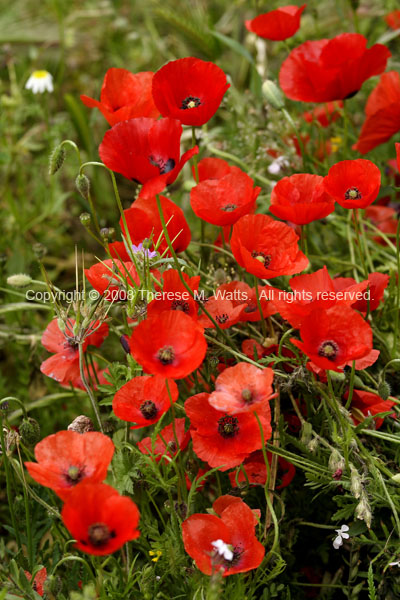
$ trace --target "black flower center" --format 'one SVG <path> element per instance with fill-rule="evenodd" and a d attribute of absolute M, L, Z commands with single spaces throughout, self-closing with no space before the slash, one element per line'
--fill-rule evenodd
<path fill-rule="evenodd" d="M 218 421 L 218 433 L 224 438 L 231 438 L 235 436 L 239 433 L 238 418 L 232 416 L 226 415 L 228 416 L 221 417 Z"/>
<path fill-rule="evenodd" d="M 227 204 L 226 206 L 222 207 L 221 206 L 221 211 L 222 210 L 226 212 L 232 212 L 237 209 L 238 206 L 234 204 Z"/>
<path fill-rule="evenodd" d="M 115 531 L 109 529 L 107 525 L 103 523 L 94 523 L 89 527 L 88 531 L 88 535 L 89 541 L 91 545 L 98 548 L 104 546 L 112 539 L 116 537 Z"/>
<path fill-rule="evenodd" d="M 192 96 L 188 96 L 182 101 L 181 105 L 181 109 L 185 110 L 188 109 L 196 108 L 202 104 L 201 100 L 197 97 Z"/>
<path fill-rule="evenodd" d="M 220 315 L 216 315 L 216 317 L 215 318 L 218 323 L 221 324 L 225 323 L 229 318 L 228 314 L 224 313 Z"/>
<path fill-rule="evenodd" d="M 251 256 L 263 264 L 265 268 L 268 268 L 270 264 L 272 259 L 271 255 L 268 255 L 263 252 L 256 251 L 252 251 Z"/>
<path fill-rule="evenodd" d="M 350 187 L 345 193 L 345 199 L 348 200 L 357 200 L 362 198 L 362 195 L 357 187 Z"/>
<path fill-rule="evenodd" d="M 165 346 L 159 350 L 157 356 L 158 360 L 164 365 L 170 365 L 174 361 L 175 355 L 174 351 L 172 347 L 173 346 Z"/>
<path fill-rule="evenodd" d="M 240 546 L 235 546 L 233 549 L 233 557 L 230 561 L 226 561 L 226 567 L 229 568 L 236 566 L 239 562 L 242 554 L 243 554 L 243 550 Z"/>
<path fill-rule="evenodd" d="M 160 175 L 165 174 L 171 171 L 175 168 L 175 161 L 172 157 L 166 160 L 160 157 L 156 158 L 152 156 L 149 157 L 149 162 L 154 166 L 158 167 Z"/>
<path fill-rule="evenodd" d="M 66 348 L 70 348 L 74 350 L 78 349 L 79 343 L 79 342 L 76 337 L 71 337 L 67 335 L 65 335 L 66 342 L 65 340 L 64 347 Z"/>
<path fill-rule="evenodd" d="M 147 400 L 141 404 L 140 409 L 140 410 L 142 414 L 145 419 L 150 420 L 154 418 L 157 414 L 158 410 L 154 402 L 150 400 Z"/>
<path fill-rule="evenodd" d="M 73 465 L 71 465 L 68 469 L 67 473 L 65 474 L 65 478 L 67 482 L 71 485 L 76 485 L 84 476 L 84 469 L 80 467 Z"/>
<path fill-rule="evenodd" d="M 335 341 L 329 340 L 324 342 L 320 345 L 318 352 L 318 355 L 328 359 L 329 360 L 333 361 L 336 359 L 339 349 L 339 348 Z"/>
<path fill-rule="evenodd" d="M 174 300 L 171 305 L 171 310 L 176 310 L 188 313 L 190 309 L 189 304 L 189 303 L 183 300 Z"/>

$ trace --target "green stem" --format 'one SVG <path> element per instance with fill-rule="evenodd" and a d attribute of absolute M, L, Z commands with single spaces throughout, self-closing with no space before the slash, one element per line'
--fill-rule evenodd
<path fill-rule="evenodd" d="M 99 426 L 100 431 L 104 434 L 103 424 L 102 424 L 99 410 L 95 398 L 86 378 L 84 370 L 84 352 L 81 344 L 79 344 L 79 365 L 82 382 L 89 397 L 96 418 Z"/>
<path fill-rule="evenodd" d="M 22 476 L 23 484 L 23 491 L 25 512 L 26 522 L 26 527 L 27 549 L 29 569 L 31 573 L 34 567 L 35 562 L 34 557 L 34 553 L 31 521 L 29 505 L 27 490 L 27 485 L 25 477 L 24 467 L 22 461 L 20 451 L 19 444 L 17 444 L 17 449 Z"/>
<path fill-rule="evenodd" d="M 12 493 L 11 486 L 11 476 L 9 463 L 6 446 L 3 428 L 3 417 L 0 411 L 0 434 L 2 453 L 4 465 L 6 481 L 6 490 L 8 503 L 11 519 L 12 526 L 14 530 L 17 543 L 19 550 L 22 547 L 21 542 L 19 531 L 16 524 L 17 522 L 15 517 L 14 506 L 15 498 Z"/>

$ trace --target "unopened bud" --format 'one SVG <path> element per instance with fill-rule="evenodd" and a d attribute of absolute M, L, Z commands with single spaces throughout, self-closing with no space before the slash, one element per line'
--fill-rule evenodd
<path fill-rule="evenodd" d="M 87 176 L 83 174 L 79 174 L 76 179 L 75 181 L 76 187 L 79 192 L 83 198 L 87 200 L 89 196 L 90 188 L 90 181 Z"/>
<path fill-rule="evenodd" d="M 91 223 L 91 216 L 89 213 L 85 212 L 83 214 L 82 212 L 79 218 L 81 223 L 84 227 L 89 227 Z"/>
<path fill-rule="evenodd" d="M 7 284 L 14 287 L 21 288 L 27 287 L 32 281 L 31 277 L 29 275 L 23 274 L 14 274 L 16 275 L 9 276 L 7 279 Z"/>
<path fill-rule="evenodd" d="M 39 242 L 33 244 L 32 248 L 33 252 L 38 260 L 40 260 L 47 254 L 47 250 L 45 246 Z"/>
<path fill-rule="evenodd" d="M 335 474 L 338 470 L 343 471 L 343 470 L 345 466 L 345 462 L 343 458 L 340 454 L 336 449 L 334 449 L 331 454 L 329 460 L 328 465 L 331 472 Z"/>
<path fill-rule="evenodd" d="M 312 434 L 312 424 L 306 421 L 304 421 L 302 425 L 300 442 L 306 445 L 310 442 Z"/>
<path fill-rule="evenodd" d="M 362 480 L 358 472 L 354 466 L 354 465 L 350 464 L 351 477 L 350 486 L 350 490 L 353 495 L 356 499 L 360 498 L 361 494 L 363 490 Z"/>
<path fill-rule="evenodd" d="M 101 229 L 100 230 L 100 235 L 103 241 L 107 242 L 109 238 L 109 228 L 105 227 Z"/>
<path fill-rule="evenodd" d="M 90 431 L 94 431 L 94 426 L 92 420 L 88 417 L 84 415 L 80 415 L 74 419 L 67 429 L 74 431 L 78 433 L 85 433 Z"/>
<path fill-rule="evenodd" d="M 385 401 L 387 400 L 390 395 L 391 390 L 390 386 L 386 381 L 382 381 L 379 385 L 378 389 L 378 393 L 381 398 Z"/>
<path fill-rule="evenodd" d="M 34 418 L 28 417 L 24 418 L 19 428 L 19 432 L 22 442 L 29 446 L 32 446 L 39 442 L 40 438 L 40 427 L 38 422 Z"/>
<path fill-rule="evenodd" d="M 318 438 L 314 437 L 307 445 L 307 446 L 310 452 L 313 453 L 316 451 L 319 445 L 319 441 Z"/>
<path fill-rule="evenodd" d="M 49 158 L 49 174 L 54 175 L 62 166 L 66 157 L 66 151 L 62 145 L 58 145 L 51 154 Z"/>
<path fill-rule="evenodd" d="M 265 98 L 270 105 L 277 110 L 281 110 L 285 105 L 284 100 L 284 96 L 279 88 L 274 82 L 270 80 L 266 80 L 262 86 L 262 92 Z"/>
<path fill-rule="evenodd" d="M 364 493 L 355 510 L 355 514 L 356 518 L 364 521 L 370 530 L 372 519 L 372 515 L 369 503 L 365 494 Z"/>

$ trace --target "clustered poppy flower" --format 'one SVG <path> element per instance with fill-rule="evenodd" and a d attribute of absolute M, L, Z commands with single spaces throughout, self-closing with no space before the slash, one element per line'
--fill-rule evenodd
<path fill-rule="evenodd" d="M 127 178 L 142 184 L 141 195 L 146 198 L 150 198 L 163 191 L 166 186 L 174 182 L 184 165 L 198 150 L 197 145 L 180 156 L 180 141 L 182 133 L 182 125 L 177 119 L 167 118 L 158 120 L 150 118 L 136 118 L 118 123 L 106 132 L 99 149 L 100 158 L 107 167 Z"/>
<path fill-rule="evenodd" d="M 85 95 L 80 96 L 82 102 L 89 108 L 98 108 L 111 126 L 119 122 L 139 117 L 146 117 L 157 118 L 160 114 L 154 103 L 152 95 L 152 88 L 153 72 L 141 72 L 134 74 L 125 69 L 119 68 L 109 68 L 105 75 L 100 94 L 100 102 Z"/>
<path fill-rule="evenodd" d="M 395 404 L 395 402 L 389 399 L 385 400 L 378 395 L 374 393 L 363 390 L 353 389 L 353 392 L 350 409 L 353 419 L 356 423 L 360 423 L 369 416 L 374 416 L 378 414 L 390 411 Z M 383 418 L 381 417 L 374 418 L 376 428 L 379 429 L 383 423 Z M 347 400 L 349 396 L 349 390 L 344 395 L 345 400 Z M 393 416 L 396 416 L 394 412 Z"/>
<path fill-rule="evenodd" d="M 140 285 L 140 279 L 133 262 L 123 262 L 117 259 L 107 259 L 97 263 L 88 269 L 85 269 L 85 274 L 88 280 L 94 289 L 104 296 L 106 300 L 111 301 L 126 300 L 128 286 L 134 288 Z"/>
<path fill-rule="evenodd" d="M 246 572 L 258 567 L 264 558 L 265 552 L 264 546 L 258 541 L 255 535 L 255 517 L 253 511 L 240 499 L 234 497 L 232 502 L 224 502 L 219 510 L 220 516 L 209 514 L 193 514 L 182 523 L 182 534 L 185 550 L 194 560 L 198 569 L 207 575 L 220 571 L 224 577 L 237 573 Z M 216 513 L 218 507 L 215 502 L 213 508 Z"/>
<path fill-rule="evenodd" d="M 230 472 L 229 475 L 230 482 L 233 488 L 237 487 L 248 482 L 251 485 L 266 485 L 268 474 L 262 451 L 259 450 L 252 453 L 249 457 L 245 459 L 239 470 Z M 288 486 L 294 478 L 296 471 L 292 463 L 279 456 L 278 459 L 278 465 L 280 470 L 281 482 L 276 485 L 276 489 L 281 489 Z M 272 454 L 267 451 L 267 457 L 270 467 L 272 460 Z"/>
<path fill-rule="evenodd" d="M 306 7 L 306 3 L 302 6 L 288 5 L 258 16 L 250 20 L 245 21 L 246 28 L 250 31 L 265 39 L 276 41 L 281 41 L 293 36 L 298 30 L 300 26 L 300 20 L 302 13 Z"/>
<path fill-rule="evenodd" d="M 173 425 L 172 423 L 163 428 L 160 433 L 156 437 L 154 443 L 151 437 L 143 438 L 138 444 L 138 448 L 143 454 L 150 455 L 154 455 L 157 461 L 161 460 L 162 456 L 165 455 L 171 458 L 179 451 L 183 451 L 187 446 L 190 439 L 190 435 L 189 432 L 185 432 L 185 418 L 176 418 Z"/>
<path fill-rule="evenodd" d="M 335 164 L 330 169 L 328 174 L 324 179 L 324 186 L 326 191 L 337 202 L 342 206 L 349 209 L 356 208 L 365 208 L 374 202 L 378 195 L 381 183 L 381 174 L 379 169 L 375 164 L 368 160 L 362 159 L 345 160 Z"/>
<path fill-rule="evenodd" d="M 87 432 L 82 434 L 74 431 L 66 430 L 48 436 L 36 444 L 34 452 L 37 463 L 26 461 L 25 465 L 30 475 L 40 484 L 50 488 L 61 498 L 65 500 L 77 484 L 85 479 L 89 479 L 95 482 L 101 482 L 106 478 L 108 468 L 114 452 L 114 444 L 107 436 L 99 432 Z"/>
<path fill-rule="evenodd" d="M 343 101 L 337 101 L 333 102 L 328 102 L 320 106 L 315 107 L 312 111 L 307 111 L 303 114 L 303 118 L 309 123 L 316 121 L 323 127 L 327 127 L 336 121 L 341 117 L 341 108 L 342 110 L 344 105 Z"/>
<path fill-rule="evenodd" d="M 266 215 L 256 214 L 258 215 L 245 215 L 234 225 L 231 240 L 231 250 L 236 260 L 245 270 L 259 278 L 270 278 L 297 273 L 305 269 L 308 265 L 308 259 L 298 247 L 299 238 L 291 227 Z"/>
<path fill-rule="evenodd" d="M 376 310 L 383 298 L 384 292 L 389 282 L 390 277 L 386 274 L 378 272 L 369 273 L 367 280 L 361 283 L 366 284 L 366 290 L 368 290 L 368 297 L 359 299 L 352 303 L 351 307 L 356 310 L 363 313 Z M 333 280 L 335 291 L 348 290 L 357 285 L 356 281 L 352 278 L 344 278 L 338 277 Z"/>
<path fill-rule="evenodd" d="M 227 82 L 225 74 L 218 66 L 211 62 L 207 62 L 193 57 L 186 58 L 170 61 L 156 72 L 153 79 L 152 92 L 155 104 L 162 116 L 178 119 L 183 125 L 200 126 L 208 122 L 218 109 L 225 93 L 230 86 Z"/>
<path fill-rule="evenodd" d="M 394 71 L 390 71 L 381 75 L 378 85 L 371 93 L 367 101 L 365 108 L 365 112 L 366 118 L 363 125 L 357 143 L 352 147 L 362 154 L 366 154 L 377 146 L 386 142 L 395 134 L 400 130 L 400 76 L 398 72 Z"/>
<path fill-rule="evenodd" d="M 307 102 L 326 102 L 350 98 L 358 92 L 364 81 L 375 75 L 379 75 L 385 70 L 387 61 L 391 54 L 383 44 L 375 44 L 367 50 L 367 40 L 363 35 L 355 33 L 343 33 L 332 39 L 325 39 L 305 42 L 293 50 L 282 64 L 279 75 L 279 80 L 282 90 L 289 99 Z"/>
<path fill-rule="evenodd" d="M 163 285 L 161 298 L 156 297 L 147 305 L 147 317 L 153 316 L 167 310 L 176 311 L 180 311 L 186 314 L 192 318 L 197 320 L 198 305 L 190 293 L 182 282 L 177 269 L 169 269 L 162 274 Z M 186 283 L 194 294 L 198 292 L 200 276 L 189 277 L 186 273 L 182 272 L 181 275 Z"/>
<path fill-rule="evenodd" d="M 242 281 L 234 280 L 232 282 L 220 285 L 216 290 L 215 295 L 216 300 L 225 299 L 231 301 L 233 308 L 241 307 L 241 311 L 239 315 L 239 322 L 256 322 L 261 320 L 260 306 L 263 318 L 270 316 L 276 312 L 274 304 L 268 300 L 268 298 L 259 293 L 258 302 L 255 288 L 251 288 L 249 285 Z"/>
<path fill-rule="evenodd" d="M 332 213 L 334 209 L 334 199 L 324 190 L 324 177 L 310 174 L 296 174 L 289 177 L 285 177 L 278 182 L 274 187 L 271 194 L 271 203 L 269 209 L 272 214 L 280 218 L 298 225 L 304 225 L 318 219 L 321 219 Z"/>

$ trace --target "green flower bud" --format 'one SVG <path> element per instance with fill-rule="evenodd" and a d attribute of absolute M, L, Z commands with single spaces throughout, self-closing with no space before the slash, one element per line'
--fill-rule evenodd
<path fill-rule="evenodd" d="M 279 88 L 274 82 L 270 80 L 266 80 L 262 86 L 262 92 L 265 98 L 270 105 L 277 110 L 281 110 L 285 105 L 284 100 L 284 96 Z"/>
<path fill-rule="evenodd" d="M 76 179 L 75 181 L 76 187 L 79 192 L 83 198 L 87 200 L 89 196 L 90 188 L 90 181 L 87 177 L 87 176 L 83 174 L 79 174 Z"/>
<path fill-rule="evenodd" d="M 66 157 L 66 151 L 62 145 L 58 145 L 51 154 L 49 158 L 49 174 L 54 175 L 62 166 Z"/>
<path fill-rule="evenodd" d="M 391 390 L 390 385 L 385 381 L 381 381 L 378 388 L 378 393 L 380 397 L 384 400 L 387 400 L 390 395 Z"/>
<path fill-rule="evenodd" d="M 91 216 L 89 213 L 85 212 L 83 214 L 82 212 L 79 218 L 81 223 L 84 227 L 89 227 L 91 223 Z"/>
<path fill-rule="evenodd" d="M 357 470 L 354 466 L 355 465 L 350 464 L 351 477 L 350 486 L 350 490 L 353 495 L 356 499 L 360 498 L 362 491 L 363 491 L 362 480 Z"/>
<path fill-rule="evenodd" d="M 29 446 L 32 446 L 39 442 L 40 438 L 40 427 L 38 422 L 34 418 L 28 417 L 24 418 L 19 428 L 19 433 L 21 437 L 22 442 Z"/>
<path fill-rule="evenodd" d="M 14 274 L 16 275 L 9 276 L 7 279 L 7 284 L 11 286 L 19 288 L 23 288 L 29 286 L 32 281 L 31 277 L 29 275 L 23 274 Z"/>

